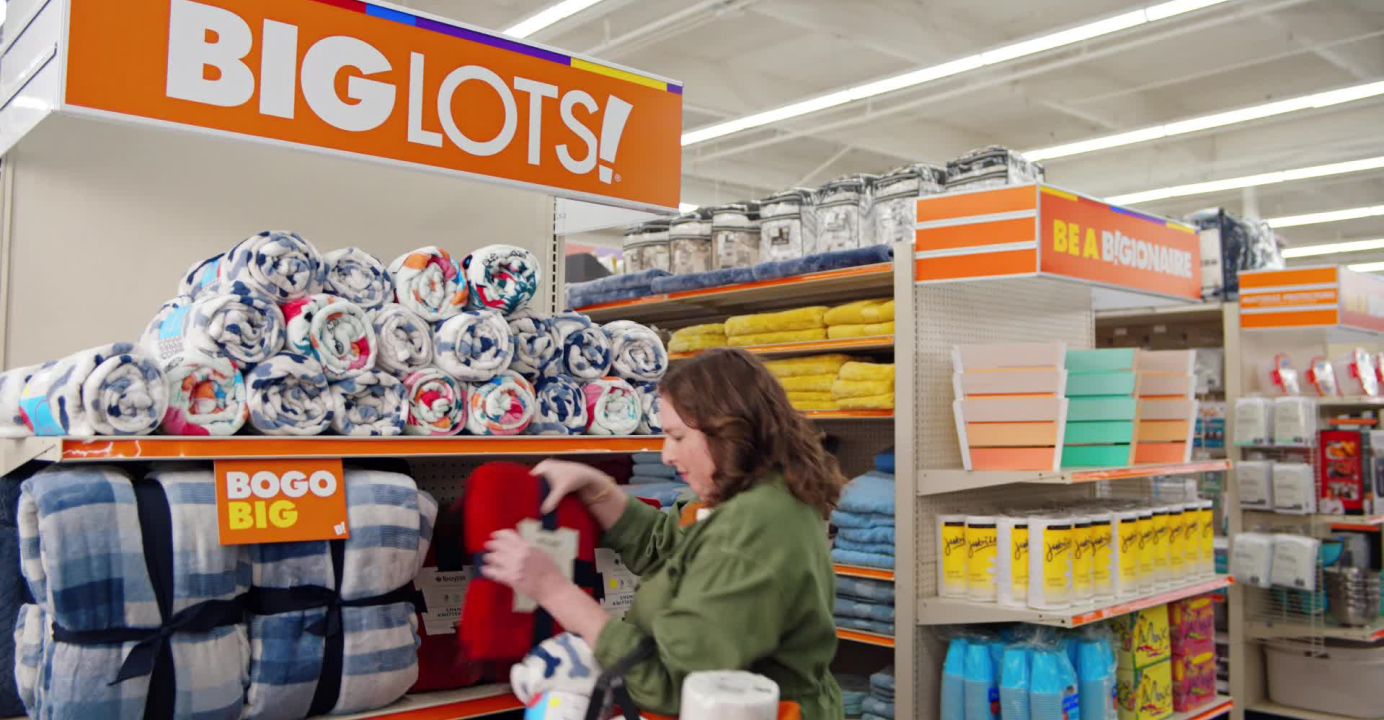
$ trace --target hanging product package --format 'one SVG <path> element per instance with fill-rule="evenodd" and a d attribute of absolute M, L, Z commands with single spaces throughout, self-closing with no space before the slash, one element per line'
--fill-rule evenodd
<path fill-rule="evenodd" d="M 816 243 L 816 232 L 815 191 L 807 189 L 793 188 L 767 197 L 760 201 L 761 226 L 759 260 L 763 262 L 801 258 L 806 254 L 806 249 Z"/>
<path fill-rule="evenodd" d="M 748 268 L 760 262 L 760 237 L 761 231 L 759 209 L 755 203 L 736 203 L 715 208 L 713 212 L 712 237 L 714 248 L 714 269 Z"/>
<path fill-rule="evenodd" d="M 1234 536 L 1231 545 L 1231 556 L 1230 569 L 1237 583 L 1242 582 L 1251 586 L 1265 588 L 1270 587 L 1273 562 L 1274 545 L 1272 536 L 1259 533 L 1241 533 Z"/>
<path fill-rule="evenodd" d="M 1242 508 L 1261 510 L 1267 510 L 1273 508 L 1273 463 L 1262 460 L 1244 460 L 1236 463 L 1235 474 L 1240 496 L 1240 503 Z"/>
<path fill-rule="evenodd" d="M 1273 401 L 1272 417 L 1273 433 L 1273 444 L 1287 446 L 1308 447 L 1317 434 L 1317 404 L 1313 399 L 1304 397 L 1275 397 Z"/>
<path fill-rule="evenodd" d="M 997 595 L 999 604 L 1011 607 L 1027 607 L 1029 560 L 1029 535 L 1027 518 L 1022 517 L 1002 516 L 998 518 L 998 568 Z"/>
<path fill-rule="evenodd" d="M 478 467 L 468 476 L 463 504 L 465 548 L 469 556 L 483 558 L 484 546 L 494 532 L 506 529 L 516 530 L 526 541 L 552 556 L 561 572 L 599 601 L 604 595 L 595 566 L 595 546 L 601 531 L 583 504 L 573 496 L 565 496 L 553 513 L 540 513 L 540 506 L 550 491 L 546 480 L 531 475 L 529 466 L 502 462 L 489 462 Z M 532 646 L 563 631 L 554 618 L 529 598 L 516 594 L 510 587 L 478 575 L 467 587 L 460 632 L 468 656 L 474 660 L 518 662 Z"/>
<path fill-rule="evenodd" d="M 409 692 L 423 692 L 464 687 L 476 684 L 487 678 L 499 678 L 501 668 L 492 664 L 473 662 L 463 651 L 458 627 L 464 602 L 466 588 L 476 575 L 465 550 L 462 535 L 462 501 L 458 498 L 446 512 L 440 508 L 432 542 L 414 582 L 424 599 L 425 607 L 417 614 L 420 644 L 418 649 L 419 677 Z"/>
<path fill-rule="evenodd" d="M 813 254 L 849 250 L 872 244 L 873 228 L 868 221 L 871 202 L 872 185 L 877 176 L 862 174 L 845 177 L 827 183 L 818 191 L 817 220 L 817 239 L 815 245 L 808 245 L 808 255 Z"/>
<path fill-rule="evenodd" d="M 1379 395 L 1380 389 L 1379 372 L 1372 355 L 1363 348 L 1356 347 L 1346 352 L 1334 362 L 1335 375 L 1341 387 L 1342 394 L 1348 396 L 1364 396 L 1373 397 Z"/>
<path fill-rule="evenodd" d="M 1270 579 L 1271 585 L 1309 592 L 1317 591 L 1317 567 L 1321 543 L 1320 539 L 1288 534 L 1276 534 L 1271 537 L 1273 543 Z"/>
<path fill-rule="evenodd" d="M 913 242 L 916 232 L 916 211 L 918 198 L 940 194 L 945 191 L 946 168 L 920 163 L 898 168 L 875 181 L 874 200 L 870 209 L 870 220 L 873 225 L 872 244 L 890 244 L 898 242 Z"/>
<path fill-rule="evenodd" d="M 1240 446 L 1259 447 L 1273 444 L 1275 426 L 1274 419 L 1275 404 L 1271 399 L 1260 397 L 1236 398 L 1235 407 L 1235 421 L 1234 444 Z"/>
<path fill-rule="evenodd" d="M 1315 513 L 1317 504 L 1317 490 L 1313 468 L 1305 463 L 1274 463 L 1272 467 L 1272 509 L 1279 513 L 1304 515 Z"/>
<path fill-rule="evenodd" d="M 961 190 L 974 191 L 1039 182 L 1045 177 L 1042 167 L 1023 158 L 1019 153 L 997 145 L 971 151 L 947 164 L 946 190 L 950 192 Z"/>
<path fill-rule="evenodd" d="M 1312 358 L 1304 375 L 1307 386 L 1312 391 L 1307 394 L 1314 394 L 1321 397 L 1334 397 L 1340 395 L 1340 386 L 1337 380 L 1332 363 L 1323 355 Z"/>
<path fill-rule="evenodd" d="M 1070 517 L 1033 516 L 1029 518 L 1030 559 L 1028 607 L 1044 610 L 1053 610 L 1069 608 L 1072 602 L 1073 523 Z"/>
<path fill-rule="evenodd" d="M 669 235 L 670 272 L 677 275 L 707 272 L 715 269 L 712 244 L 712 215 L 709 209 L 699 208 L 670 221 Z"/>

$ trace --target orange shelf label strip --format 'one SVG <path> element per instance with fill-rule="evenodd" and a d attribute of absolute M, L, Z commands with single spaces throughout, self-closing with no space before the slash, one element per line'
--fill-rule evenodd
<path fill-rule="evenodd" d="M 895 646 L 895 640 L 891 637 L 841 628 L 837 628 L 836 631 L 838 638 L 874 645 L 891 648 Z"/>
<path fill-rule="evenodd" d="M 63 441 L 63 460 L 72 461 L 186 458 L 190 459 L 308 457 L 433 456 L 481 454 L 488 455 L 659 451 L 664 440 L 661 436 L 604 438 L 593 436 L 575 436 L 561 439 L 542 436 L 499 438 L 469 436 L 433 438 L 411 437 L 369 440 L 349 437 L 281 438 L 253 437 L 218 439 L 134 439 L 93 441 L 77 440 Z"/>
<path fill-rule="evenodd" d="M 845 565 L 838 564 L 834 566 L 835 574 L 844 576 L 891 581 L 894 581 L 895 575 L 893 571 L 884 569 Z"/>
<path fill-rule="evenodd" d="M 1173 601 L 1214 591 L 1232 585 L 1234 579 L 1227 576 L 1152 596 L 1075 615 L 1071 619 L 1071 626 L 1075 627 L 1165 604 Z"/>
<path fill-rule="evenodd" d="M 1122 468 L 1073 472 L 1071 476 L 1074 483 L 1104 480 L 1146 477 L 1163 474 L 1185 474 L 1227 470 L 1231 464 L 1226 459 L 1196 462 L 1172 464 L 1138 465 Z"/>

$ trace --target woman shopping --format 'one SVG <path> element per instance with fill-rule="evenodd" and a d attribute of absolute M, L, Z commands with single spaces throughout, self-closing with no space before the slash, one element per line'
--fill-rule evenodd
<path fill-rule="evenodd" d="M 799 702 L 804 720 L 837 720 L 843 714 L 839 689 L 829 669 L 837 647 L 833 620 L 834 580 L 825 522 L 845 483 L 837 463 L 822 447 L 819 431 L 791 407 L 781 386 L 758 360 L 741 350 L 716 348 L 674 368 L 661 383 L 661 417 L 666 436 L 662 460 L 675 468 L 712 510 L 696 524 L 680 529 L 678 513 L 663 513 L 627 495 L 609 476 L 583 464 L 548 459 L 534 468 L 552 487 L 542 511 L 549 512 L 564 495 L 573 494 L 584 502 L 605 531 L 604 540 L 643 581 L 625 618 L 611 618 L 589 595 L 564 577 L 552 560 L 511 531 L 496 532 L 488 545 L 483 574 L 535 600 L 560 623 L 589 642 L 602 666 L 611 667 L 652 639 L 657 651 L 625 673 L 626 686 L 636 705 L 649 712 L 676 716 L 684 677 L 695 670 L 742 669 L 765 675 L 779 685 L 782 699 Z"/>

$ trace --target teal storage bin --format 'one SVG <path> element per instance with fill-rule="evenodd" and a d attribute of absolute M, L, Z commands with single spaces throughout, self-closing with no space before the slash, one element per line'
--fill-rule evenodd
<path fill-rule="evenodd" d="M 1122 467 L 1128 466 L 1130 462 L 1130 444 L 1122 445 L 1074 445 L 1064 446 L 1061 464 L 1063 468 Z"/>
<path fill-rule="evenodd" d="M 1094 372 L 1133 371 L 1135 348 L 1126 349 L 1068 350 L 1066 354 L 1065 367 L 1070 373 L 1090 373 Z"/>
<path fill-rule="evenodd" d="M 1133 421 L 1097 421 L 1093 422 L 1068 422 L 1064 429 L 1064 445 L 1091 445 L 1100 444 L 1131 443 L 1133 439 L 1134 425 Z"/>
<path fill-rule="evenodd" d="M 1121 371 L 1119 372 L 1077 373 L 1069 374 L 1065 393 L 1067 397 L 1091 396 L 1134 396 L 1137 375 L 1131 371 Z"/>
<path fill-rule="evenodd" d="M 1067 422 L 1102 421 L 1131 421 L 1136 417 L 1137 399 L 1131 396 L 1110 396 L 1106 397 L 1080 397 L 1069 399 Z"/>

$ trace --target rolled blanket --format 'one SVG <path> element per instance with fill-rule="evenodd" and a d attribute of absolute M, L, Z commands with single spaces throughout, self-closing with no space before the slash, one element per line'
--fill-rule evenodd
<path fill-rule="evenodd" d="M 581 381 L 591 381 L 600 379 L 610 371 L 612 358 L 610 338 L 603 329 L 594 325 L 586 315 L 573 312 L 563 312 L 552 317 L 553 328 L 558 338 L 558 342 L 561 372 Z"/>
<path fill-rule="evenodd" d="M 791 405 L 798 410 L 834 410 L 840 408 L 837 402 L 830 393 L 798 391 L 786 393 Z"/>
<path fill-rule="evenodd" d="M 886 604 L 863 602 L 843 596 L 838 593 L 835 599 L 834 614 L 839 617 L 851 617 L 888 622 L 893 622 L 895 618 L 895 607 L 891 604 Z"/>
<path fill-rule="evenodd" d="M 312 244 L 296 233 L 285 231 L 264 231 L 245 239 L 231 249 L 219 266 L 220 282 L 242 283 L 254 292 L 281 303 L 321 292 L 326 279 L 326 266 L 320 254 Z"/>
<path fill-rule="evenodd" d="M 827 339 L 827 332 L 825 328 L 775 332 L 770 332 L 732 336 L 728 338 L 729 345 L 740 347 L 818 341 Z"/>
<path fill-rule="evenodd" d="M 233 435 L 242 428 L 248 417 L 247 391 L 243 374 L 229 359 L 195 354 L 178 356 L 163 365 L 169 393 L 168 408 L 161 423 L 161 431 L 167 435 L 210 436 Z"/>
<path fill-rule="evenodd" d="M 442 323 L 435 331 L 434 340 L 437 366 L 459 380 L 466 382 L 485 382 L 509 367 L 514 357 L 515 351 L 508 324 L 498 312 L 491 310 L 468 310 Z"/>
<path fill-rule="evenodd" d="M 728 268 L 656 278 L 651 282 L 651 290 L 655 293 L 669 293 L 746 283 L 754 280 L 753 270 L 747 266 L 737 268 Z"/>
<path fill-rule="evenodd" d="M 643 452 L 631 453 L 628 457 L 631 464 L 662 464 L 662 452 Z"/>
<path fill-rule="evenodd" d="M 693 335 L 695 336 L 675 337 L 671 338 L 667 348 L 669 352 L 691 352 L 716 347 L 722 347 L 728 345 L 728 338 L 724 335 Z"/>
<path fill-rule="evenodd" d="M 517 372 L 534 384 L 543 378 L 555 376 L 560 372 L 558 346 L 559 340 L 548 317 L 534 310 L 526 308 L 510 315 L 507 320 L 514 346 L 514 356 L 509 369 Z"/>
<path fill-rule="evenodd" d="M 394 299 L 393 281 L 387 269 L 380 260 L 370 253 L 354 246 L 330 251 L 323 258 L 326 268 L 324 292 L 337 296 L 366 310 L 378 309 Z"/>
<path fill-rule="evenodd" d="M 286 350 L 291 353 L 312 357 L 320 362 L 329 382 L 359 375 L 374 367 L 377 354 L 377 341 L 372 321 L 360 306 L 333 295 L 315 294 L 308 297 L 288 302 L 282 307 L 286 323 Z"/>
<path fill-rule="evenodd" d="M 609 377 L 587 383 L 583 388 L 588 418 L 587 433 L 593 435 L 632 435 L 637 431 L 642 414 L 640 401 L 636 392 L 627 382 L 618 378 Z"/>
<path fill-rule="evenodd" d="M 657 383 L 651 382 L 632 382 L 640 401 L 641 411 L 641 419 L 637 432 L 642 435 L 663 435 L 660 413 L 661 401 Z"/>
<path fill-rule="evenodd" d="M 837 401 L 841 410 L 894 410 L 894 393 L 890 392 L 886 394 L 860 397 L 841 398 Z"/>
<path fill-rule="evenodd" d="M 387 268 L 394 284 L 396 302 L 416 313 L 427 322 L 434 323 L 453 317 L 464 309 L 468 299 L 468 292 L 464 278 L 460 274 L 459 268 L 446 251 L 429 245 L 395 258 Z"/>
<path fill-rule="evenodd" d="M 214 479 L 210 470 L 156 470 L 145 480 L 133 481 L 123 470 L 108 466 L 53 466 L 25 481 L 17 513 L 24 575 L 37 606 L 27 606 L 25 626 L 16 633 L 42 646 L 38 664 L 18 672 L 30 717 L 69 720 L 145 717 L 146 708 L 168 708 L 168 716 L 180 720 L 239 720 L 250 646 L 239 598 L 248 590 L 250 570 L 244 547 L 219 544 Z"/>
<path fill-rule="evenodd" d="M 891 698 L 893 697 L 896 685 L 893 666 L 892 665 L 882 671 L 873 674 L 869 677 L 872 694 L 877 696 Z"/>
<path fill-rule="evenodd" d="M 833 548 L 831 555 L 833 562 L 842 564 L 887 569 L 895 569 L 895 559 L 893 555 L 858 552 L 840 548 Z"/>
<path fill-rule="evenodd" d="M 656 332 L 644 325 L 631 321 L 614 321 L 602 327 L 611 339 L 612 349 L 612 365 L 615 375 L 627 380 L 652 382 L 661 379 L 667 370 L 668 358 L 663 342 Z"/>
<path fill-rule="evenodd" d="M 164 375 L 155 360 L 131 343 L 117 343 L 80 351 L 33 373 L 24 389 L 19 403 L 26 426 L 36 435 L 45 436 L 141 435 L 153 432 L 163 419 L 168 408 L 168 386 Z"/>
<path fill-rule="evenodd" d="M 281 309 L 266 297 L 252 293 L 242 284 L 208 288 L 195 301 L 184 295 L 173 299 L 162 306 L 141 337 L 140 344 L 161 363 L 183 354 L 198 354 L 217 357 L 226 357 L 242 367 L 261 362 L 282 350 L 284 343 L 284 321 Z"/>
<path fill-rule="evenodd" d="M 408 406 L 406 400 L 406 389 L 400 380 L 380 370 L 371 370 L 360 375 L 330 383 L 333 404 L 332 427 L 339 434 L 351 436 L 397 436 L 403 434 L 408 414 Z"/>
<path fill-rule="evenodd" d="M 371 313 L 378 348 L 376 362 L 378 368 L 401 378 L 417 370 L 432 364 L 434 359 L 433 331 L 427 322 L 403 305 L 391 303 Z"/>
<path fill-rule="evenodd" d="M 197 298 L 203 290 L 217 282 L 221 263 L 225 255 L 223 252 L 214 256 L 194 263 L 183 276 L 178 285 L 177 295 L 189 297 L 193 299 Z"/>
<path fill-rule="evenodd" d="M 469 293 L 468 308 L 475 310 L 487 309 L 496 311 L 506 316 L 524 309 L 537 293 L 542 280 L 541 266 L 534 254 L 528 250 L 510 245 L 495 244 L 482 247 L 463 259 L 462 266 Z"/>
<path fill-rule="evenodd" d="M 838 532 L 837 537 L 851 543 L 876 543 L 894 546 L 896 534 L 891 518 L 890 524 L 859 528 L 843 527 Z"/>
<path fill-rule="evenodd" d="M 724 323 L 708 323 L 685 327 L 677 330 L 672 333 L 672 338 L 703 336 L 720 336 L 724 337 L 726 334 Z"/>
<path fill-rule="evenodd" d="M 322 714 L 343 714 L 378 709 L 399 699 L 418 678 L 416 614 L 410 584 L 427 554 L 437 514 L 437 503 L 404 474 L 346 468 L 344 486 L 349 516 L 350 538 L 341 541 L 262 544 L 249 547 L 253 570 L 250 624 L 253 639 L 245 713 L 246 720 L 292 720 Z"/>
<path fill-rule="evenodd" d="M 565 632 L 542 641 L 535 647 L 517 664 L 510 668 L 511 688 L 520 702 L 530 706 L 540 695 L 549 692 L 570 693 L 578 697 L 589 698 L 593 693 L 597 678 L 601 673 L 601 669 L 589 645 L 579 636 Z"/>
<path fill-rule="evenodd" d="M 893 335 L 895 331 L 895 325 L 893 321 L 881 322 L 883 323 L 867 324 L 835 325 L 827 328 L 827 335 L 829 339 L 842 339 L 862 337 L 889 336 Z"/>
<path fill-rule="evenodd" d="M 894 303 L 892 299 L 882 298 L 880 299 L 860 300 L 831 308 L 824 316 L 823 320 L 828 326 L 856 324 L 869 324 L 893 320 Z"/>
<path fill-rule="evenodd" d="M 533 386 L 519 374 L 511 371 L 502 371 L 493 378 L 470 388 L 466 426 L 469 432 L 476 435 L 514 435 L 522 433 L 533 419 L 537 402 Z"/>
<path fill-rule="evenodd" d="M 459 434 L 465 425 L 467 415 L 466 386 L 440 370 L 429 367 L 411 373 L 404 381 L 407 391 L 408 412 L 405 433 L 411 435 L 445 436 Z"/>
<path fill-rule="evenodd" d="M 815 254 L 804 257 L 756 264 L 752 269 L 755 281 L 781 278 L 845 268 L 888 262 L 892 260 L 892 248 L 887 245 L 874 245 L 874 246 Z"/>
<path fill-rule="evenodd" d="M 559 375 L 541 380 L 536 388 L 536 407 L 533 420 L 526 430 L 527 434 L 542 435 L 574 435 L 583 433 L 588 423 L 588 416 L 584 393 L 580 384 L 568 376 Z"/>
<path fill-rule="evenodd" d="M 827 373 L 823 374 L 778 378 L 785 391 L 792 392 L 809 392 L 818 393 L 825 392 L 829 393 L 833 384 L 837 378 L 836 374 Z"/>
<path fill-rule="evenodd" d="M 840 510 L 848 512 L 895 515 L 895 480 L 892 476 L 874 471 L 869 471 L 849 481 L 843 490 L 838 506 Z"/>
<path fill-rule="evenodd" d="M 837 379 L 831 386 L 830 391 L 833 396 L 838 399 L 866 397 L 889 394 L 893 392 L 893 381 L 873 380 L 843 380 Z"/>
<path fill-rule="evenodd" d="M 826 328 L 823 318 L 828 309 L 824 306 L 812 306 L 783 311 L 730 317 L 725 321 L 726 333 L 730 337 L 746 335 Z"/>
<path fill-rule="evenodd" d="M 895 367 L 893 363 L 848 362 L 841 366 L 838 374 L 840 379 L 846 381 L 880 381 L 889 383 L 891 390 L 895 374 Z"/>
<path fill-rule="evenodd" d="M 891 556 L 895 555 L 895 548 L 893 543 L 864 542 L 856 542 L 849 540 L 838 534 L 834 541 L 834 548 L 852 552 Z"/>
<path fill-rule="evenodd" d="M 842 354 L 826 354 L 767 361 L 764 363 L 767 369 L 778 378 L 794 377 L 808 375 L 836 374 L 842 366 L 851 361 L 852 357 Z"/>
<path fill-rule="evenodd" d="M 885 581 L 839 576 L 836 579 L 838 595 L 850 598 L 872 602 L 888 604 L 893 604 L 895 597 L 895 589 L 893 581 Z"/>
<path fill-rule="evenodd" d="M 311 357 L 283 352 L 256 366 L 248 373 L 250 421 L 255 430 L 268 435 L 308 436 L 320 434 L 331 425 L 334 414 L 334 405 L 327 379 L 319 362 Z"/>
<path fill-rule="evenodd" d="M 834 615 L 834 620 L 837 627 L 862 631 L 885 635 L 894 635 L 894 624 L 890 622 L 884 622 L 838 615 Z"/>
<path fill-rule="evenodd" d="M 0 374 L 0 438 L 14 438 L 32 435 L 32 431 L 25 423 L 20 404 L 24 389 L 31 377 L 46 366 L 35 365 L 11 370 Z M 47 366 L 54 364 L 50 362 Z"/>

